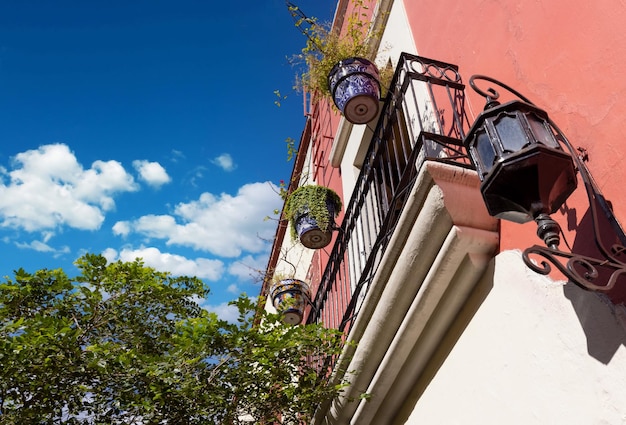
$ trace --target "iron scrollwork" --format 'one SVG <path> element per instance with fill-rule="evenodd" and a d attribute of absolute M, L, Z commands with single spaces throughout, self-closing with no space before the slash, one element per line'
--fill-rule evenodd
<path fill-rule="evenodd" d="M 613 289 L 620 276 L 626 274 L 626 264 L 613 256 L 609 259 L 599 259 L 538 245 L 534 245 L 525 249 L 523 253 L 523 259 L 526 265 L 532 270 L 540 274 L 548 275 L 552 270 L 550 263 L 557 267 L 571 282 L 586 290 L 607 292 Z M 604 272 L 606 283 L 599 285 L 594 283 L 601 274 L 599 270 Z M 532 260 L 532 255 L 537 255 L 542 257 L 550 262 L 542 261 L 538 263 Z M 625 249 L 622 245 L 614 245 L 613 250 L 617 253 L 623 253 Z"/>
<path fill-rule="evenodd" d="M 548 121 L 554 132 L 557 141 L 568 150 L 582 181 L 588 198 L 594 240 L 598 253 L 598 258 L 561 250 L 559 246 L 561 230 L 558 224 L 546 214 L 534 218 L 538 225 L 538 236 L 544 240 L 546 246 L 536 245 L 526 248 L 523 252 L 523 260 L 528 267 L 535 272 L 544 275 L 551 273 L 553 265 L 571 282 L 586 290 L 604 292 L 609 292 L 615 287 L 621 276 L 626 275 L 626 237 L 613 213 L 609 204 L 605 199 L 579 154 L 580 149 L 576 150 L 554 121 L 548 117 Z M 493 87 L 483 90 L 476 86 L 475 80 L 484 80 L 503 88 L 525 102 L 535 106 L 530 100 L 514 89 L 490 77 L 475 75 L 470 80 L 471 87 L 478 93 L 487 99 L 488 104 L 498 99 L 499 94 Z M 602 238 L 599 222 L 598 208 L 603 210 L 603 219 L 607 220 L 612 227 L 615 238 L 621 243 L 613 243 L 609 249 Z"/>

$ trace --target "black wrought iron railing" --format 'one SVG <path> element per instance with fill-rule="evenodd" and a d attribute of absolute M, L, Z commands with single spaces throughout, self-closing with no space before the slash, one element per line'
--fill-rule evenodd
<path fill-rule="evenodd" d="M 471 163 L 460 143 L 468 127 L 468 120 L 464 107 L 464 88 L 457 66 L 438 61 L 403 53 L 398 64 L 353 192 L 346 208 L 344 218 L 317 291 L 312 301 L 313 307 L 308 317 L 308 323 L 321 322 L 328 326 L 347 332 L 356 316 L 384 254 L 420 168 L 425 160 L 443 161 L 471 168 Z"/>

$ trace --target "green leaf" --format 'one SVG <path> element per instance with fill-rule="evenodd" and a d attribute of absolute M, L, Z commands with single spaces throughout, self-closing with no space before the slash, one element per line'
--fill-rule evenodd
<path fill-rule="evenodd" d="M 71 279 L 61 270 L 40 270 L 32 274 L 19 269 L 13 278 L 0 283 L 0 373 L 3 421 L 7 423 L 80 423 L 81 418 L 90 417 L 91 423 L 129 423 L 141 416 L 146 423 L 170 423 L 203 424 L 235 422 L 241 411 L 250 412 L 258 422 L 273 420 L 280 411 L 285 418 L 297 411 L 301 419 L 309 418 L 318 404 L 335 396 L 340 390 L 318 371 L 318 365 L 341 352 L 342 344 L 338 332 L 315 325 L 289 327 L 281 323 L 278 316 L 259 312 L 255 301 L 243 296 L 233 302 L 239 310 L 239 321 L 235 324 L 225 322 L 201 308 L 194 300 L 205 298 L 210 293 L 202 281 L 193 277 L 175 277 L 145 266 L 141 261 L 108 263 L 101 255 L 86 254 L 76 262 L 81 274 Z M 306 364 L 303 358 L 318 358 L 321 363 Z"/>

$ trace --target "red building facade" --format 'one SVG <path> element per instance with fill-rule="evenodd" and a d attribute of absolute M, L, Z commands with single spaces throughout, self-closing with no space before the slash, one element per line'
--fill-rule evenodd
<path fill-rule="evenodd" d="M 279 225 L 262 293 L 268 294 L 271 276 L 288 265 L 311 286 L 311 297 L 302 322 L 319 322 L 344 331 L 348 340 L 355 342 L 337 362 L 337 368 L 355 372 L 336 376 L 349 384 L 342 397 L 319 409 L 314 423 L 345 424 L 478 423 L 482 424 L 625 423 L 623 380 L 626 376 L 626 279 L 622 277 L 611 291 L 585 291 L 554 270 L 547 276 L 536 273 L 524 262 L 521 250 L 538 243 L 535 223 L 519 224 L 497 219 L 488 215 L 480 191 L 480 181 L 461 143 L 486 102 L 467 86 L 471 74 L 484 74 L 506 83 L 544 109 L 565 133 L 612 213 L 607 216 L 600 207 L 600 237 L 607 246 L 624 243 L 619 219 L 626 220 L 626 194 L 623 190 L 626 123 L 621 119 L 626 103 L 622 96 L 626 83 L 620 76 L 626 57 L 626 38 L 620 33 L 626 6 L 618 1 L 604 0 L 598 3 L 491 1 L 480 2 L 371 0 L 363 17 L 383 34 L 372 46 L 379 66 L 392 66 L 396 72 L 378 118 L 365 126 L 349 124 L 326 99 L 311 103 L 289 189 L 312 183 L 330 187 L 342 197 L 344 205 L 330 246 L 316 251 L 306 250 L 285 236 L 286 222 Z M 581 255 L 596 255 L 590 207 L 580 176 L 577 189 L 553 216 L 563 231 L 562 249 Z M 339 0 L 333 25 L 342 29 L 353 10 L 351 1 Z M 369 393 L 367 402 L 357 396 Z"/>

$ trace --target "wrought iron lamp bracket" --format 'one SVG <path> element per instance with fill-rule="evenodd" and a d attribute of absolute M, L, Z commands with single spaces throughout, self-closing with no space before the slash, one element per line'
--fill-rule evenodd
<path fill-rule="evenodd" d="M 561 227 L 547 214 L 539 214 L 534 218 L 538 225 L 537 233 L 547 246 L 536 245 L 526 248 L 523 252 L 523 260 L 530 269 L 539 274 L 546 275 L 552 271 L 551 263 L 571 282 L 584 289 L 592 291 L 607 292 L 613 289 L 622 275 L 626 275 L 626 238 L 613 213 L 579 154 L 553 120 L 548 117 L 547 120 L 558 142 L 567 149 L 582 180 L 586 191 L 593 225 L 593 237 L 599 253 L 599 259 L 559 249 Z M 485 98 L 487 102 L 486 109 L 499 105 L 499 93 L 495 88 L 489 87 L 485 90 L 478 87 L 475 80 L 486 81 L 506 90 L 524 102 L 536 107 L 534 103 L 513 88 L 493 78 L 482 75 L 473 75 L 468 82 L 473 90 Z M 602 240 L 598 218 L 598 205 L 602 208 L 605 215 L 613 227 L 616 236 L 621 243 L 614 244 L 608 249 Z M 533 257 L 543 257 L 540 261 L 533 260 Z"/>
<path fill-rule="evenodd" d="M 534 245 L 525 249 L 523 253 L 523 259 L 526 265 L 532 270 L 540 274 L 546 275 L 550 273 L 552 269 L 549 263 L 543 259 L 539 264 L 531 258 L 531 255 L 537 255 L 542 257 L 547 260 L 555 266 L 573 283 L 586 290 L 606 292 L 614 288 L 617 281 L 620 276 L 626 274 L 626 264 L 612 256 L 609 258 L 601 259 L 580 255 L 570 252 L 562 251 L 557 248 L 551 248 L 538 245 Z M 599 270 L 607 272 L 608 276 L 604 278 L 604 283 L 600 285 L 593 282 L 600 276 Z M 615 245 L 614 249 L 616 253 L 624 253 L 625 247 Z"/>

